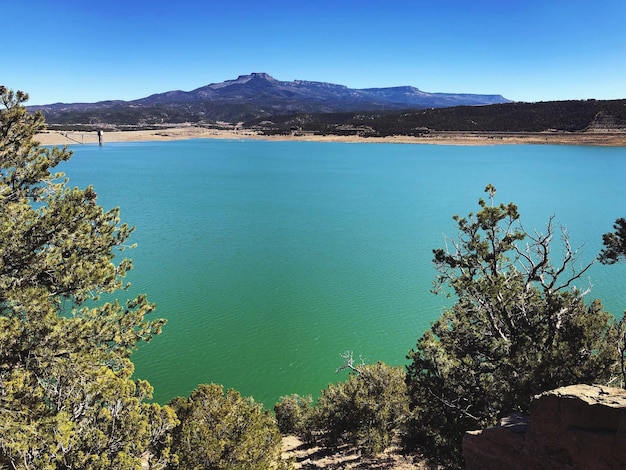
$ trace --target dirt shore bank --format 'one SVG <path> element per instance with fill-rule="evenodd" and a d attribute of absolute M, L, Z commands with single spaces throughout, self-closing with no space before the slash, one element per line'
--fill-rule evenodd
<path fill-rule="evenodd" d="M 307 134 L 284 136 L 265 136 L 251 130 L 220 130 L 191 126 L 168 128 L 156 130 L 116 131 L 104 132 L 102 138 L 103 144 L 115 142 L 167 141 L 203 138 L 222 139 L 255 139 L 273 141 L 308 141 L 331 142 L 372 143 L 440 144 L 455 145 L 538 144 L 585 145 L 600 146 L 626 146 L 626 132 L 587 132 L 575 133 L 553 132 L 531 133 L 481 133 L 459 132 L 432 132 L 421 137 L 403 136 L 381 137 L 369 137 Z M 36 136 L 36 140 L 45 145 L 98 144 L 98 132 L 58 131 L 47 131 Z"/>

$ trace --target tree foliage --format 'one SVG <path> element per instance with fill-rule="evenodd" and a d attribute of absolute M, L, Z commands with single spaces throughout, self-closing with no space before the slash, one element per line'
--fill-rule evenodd
<path fill-rule="evenodd" d="M 271 123 L 267 116 L 257 118 L 242 124 L 247 128 L 260 128 L 268 134 L 290 133 L 292 127 L 296 126 L 303 131 L 324 134 L 334 134 L 341 135 L 347 129 L 362 129 L 362 135 L 380 137 L 398 135 L 419 136 L 432 131 L 479 132 L 540 132 L 550 130 L 573 132 L 581 132 L 595 126 L 609 130 L 626 127 L 626 111 L 624 107 L 626 100 L 579 100 L 527 103 L 515 102 L 482 106 L 460 106 L 396 111 L 392 110 L 383 110 L 351 112 L 286 114 L 271 116 Z"/>
<path fill-rule="evenodd" d="M 313 407 L 312 406 L 312 396 L 303 397 L 297 394 L 290 395 L 281 397 L 280 401 L 274 406 L 274 410 L 277 422 L 280 432 L 284 435 L 295 435 L 308 441 L 312 440 L 311 432 L 313 427 L 312 418 Z"/>
<path fill-rule="evenodd" d="M 439 272 L 434 291 L 454 294 L 456 301 L 419 340 L 415 349 L 410 352 L 407 379 L 413 414 L 407 441 L 412 446 L 420 446 L 431 456 L 453 465 L 461 463 L 460 446 L 464 431 L 494 425 L 500 417 L 514 411 L 527 411 L 532 396 L 546 390 L 574 383 L 608 382 L 616 373 L 618 329 L 613 317 L 603 309 L 599 300 L 586 305 L 583 292 L 574 286 L 591 265 L 579 265 L 577 251 L 570 246 L 566 233 L 562 231 L 563 246 L 559 257 L 553 256 L 551 250 L 556 228 L 551 217 L 544 234 L 527 232 L 523 227 L 515 203 L 494 205 L 495 188 L 489 184 L 486 189 L 490 201 L 479 200 L 480 211 L 465 218 L 454 216 L 459 230 L 458 239 L 447 239 L 447 249 L 434 249 L 434 262 Z"/>
<path fill-rule="evenodd" d="M 614 228 L 614 232 L 610 232 L 603 235 L 603 243 L 604 247 L 599 256 L 600 262 L 604 264 L 614 264 L 621 260 L 626 260 L 626 219 L 620 218 L 615 221 Z"/>
<path fill-rule="evenodd" d="M 601 251 L 598 257 L 599 261 L 604 264 L 611 265 L 626 260 L 626 219 L 622 218 L 618 218 L 614 224 L 614 232 L 605 233 L 602 238 L 604 247 Z M 626 384 L 626 315 L 622 317 L 619 326 L 619 333 L 618 351 L 620 363 L 621 377 L 621 384 L 623 388 Z"/>
<path fill-rule="evenodd" d="M 60 163 L 69 159 L 72 154 L 65 149 L 40 147 L 32 138 L 46 127 L 41 114 L 27 114 L 23 104 L 29 96 L 0 87 L 0 304 L 0 466 L 23 469 L 92 468 L 140 468 L 143 454 L 150 451 L 155 465 L 168 461 L 167 434 L 176 422 L 172 410 L 144 402 L 153 392 L 148 382 L 132 379 L 133 367 L 129 357 L 139 341 L 148 341 L 162 329 L 163 320 L 148 321 L 144 317 L 155 308 L 143 295 L 125 302 L 98 303 L 101 293 L 113 293 L 124 287 L 123 277 L 133 264 L 126 258 L 115 263 L 118 251 L 122 249 L 132 230 L 120 222 L 118 209 L 106 211 L 97 204 L 97 196 L 93 188 L 71 188 L 62 173 L 53 172 Z"/>
<path fill-rule="evenodd" d="M 382 451 L 389 446 L 394 434 L 402 432 L 408 413 L 408 398 L 403 367 L 390 366 L 380 362 L 372 365 L 361 364 L 355 365 L 351 352 L 347 352 L 342 355 L 346 362 L 338 371 L 349 369 L 351 373 L 346 381 L 330 385 L 322 391 L 317 402 L 313 406 L 311 398 L 297 395 L 283 396 L 274 408 L 279 428 L 284 435 L 293 434 L 310 443 L 314 442 L 333 449 L 342 444 L 349 444 L 357 447 L 364 455 L 371 456 Z"/>
<path fill-rule="evenodd" d="M 178 464 L 172 467 L 186 470 L 199 469 L 222 470 L 261 470 L 285 468 L 281 459 L 281 437 L 274 417 L 251 399 L 242 397 L 237 391 L 229 390 L 224 394 L 222 386 L 214 384 L 200 386 L 192 392 L 188 399 L 180 398 L 175 399 L 170 403 L 180 420 L 180 425 L 173 431 L 173 450 L 177 454 Z"/>
<path fill-rule="evenodd" d="M 313 429 L 319 433 L 323 443 L 332 448 L 342 443 L 348 443 L 356 446 L 366 455 L 373 455 L 384 450 L 391 442 L 394 432 L 400 429 L 408 413 L 408 400 L 406 391 L 405 374 L 402 367 L 395 367 L 380 363 L 352 367 L 352 372 L 347 381 L 329 385 L 321 394 L 313 412 Z"/>

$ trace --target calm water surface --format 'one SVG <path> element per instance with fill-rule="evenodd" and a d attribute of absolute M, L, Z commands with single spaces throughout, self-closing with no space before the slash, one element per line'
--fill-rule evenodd
<path fill-rule="evenodd" d="M 121 206 L 122 219 L 137 228 L 131 239 L 139 247 L 125 254 L 135 260 L 135 268 L 129 275 L 133 294 L 144 292 L 158 305 L 156 315 L 169 319 L 163 333 L 133 355 L 137 376 L 151 381 L 159 403 L 188 393 L 200 383 L 217 382 L 251 396 L 271 408 L 282 394 L 316 394 L 329 383 L 346 378 L 335 374 L 342 352 L 349 349 L 366 360 L 401 364 L 420 335 L 441 312 L 448 301 L 429 292 L 435 273 L 431 263 L 432 249 L 443 246 L 443 236 L 456 234 L 451 215 L 473 212 L 487 182 L 498 187 L 497 202 L 516 201 L 527 229 L 542 229 L 551 214 L 568 229 L 573 245 L 583 245 L 581 262 L 591 260 L 601 249 L 601 234 L 611 230 L 615 218 L 626 216 L 626 148 L 550 146 L 458 146 L 197 140 L 193 141 L 74 146 L 75 155 L 63 168 L 73 185 L 93 184 L 104 207 Z M 593 296 L 601 298 L 609 310 L 619 314 L 626 306 L 626 266 L 605 267 L 597 265 L 580 286 L 593 285 Z"/>

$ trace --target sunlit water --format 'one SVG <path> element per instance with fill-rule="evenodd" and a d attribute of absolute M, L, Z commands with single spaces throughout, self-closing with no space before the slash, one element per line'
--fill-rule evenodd
<path fill-rule="evenodd" d="M 443 246 L 444 236 L 456 234 L 451 215 L 473 212 L 487 182 L 497 186 L 497 202 L 517 202 L 526 228 L 542 230 L 551 215 L 568 228 L 574 246 L 583 245 L 581 263 L 595 258 L 601 247 L 601 234 L 610 231 L 615 218 L 626 216 L 626 149 L 559 146 L 456 146 L 197 140 L 174 142 L 74 146 L 75 157 L 62 166 L 74 186 L 93 184 L 104 207 L 121 206 L 122 219 L 137 228 L 131 239 L 139 246 L 126 254 L 135 260 L 135 269 L 127 276 L 133 284 L 130 294 L 144 292 L 158 306 L 156 314 L 169 320 L 162 334 L 133 355 L 137 377 L 148 379 L 155 388 L 155 399 L 163 403 L 177 395 L 186 396 L 200 383 L 220 382 L 271 407 L 280 396 L 293 393 L 317 395 L 328 383 L 345 379 L 345 374 L 335 374 L 343 351 L 350 350 L 368 362 L 402 363 L 420 335 L 450 301 L 430 293 L 433 278 L 432 249 Z M 596 266 L 580 284 L 582 288 L 593 284 L 592 296 L 601 298 L 609 310 L 619 314 L 626 306 L 626 266 Z"/>

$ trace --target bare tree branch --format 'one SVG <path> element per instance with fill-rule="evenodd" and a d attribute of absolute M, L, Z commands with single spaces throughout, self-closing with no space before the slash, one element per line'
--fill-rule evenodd
<path fill-rule="evenodd" d="M 344 370 L 349 369 L 359 374 L 363 373 L 363 368 L 366 364 L 362 356 L 359 356 L 360 364 L 356 365 L 354 364 L 353 351 L 345 351 L 339 355 L 344 359 L 344 364 L 336 369 L 336 374 Z"/>

